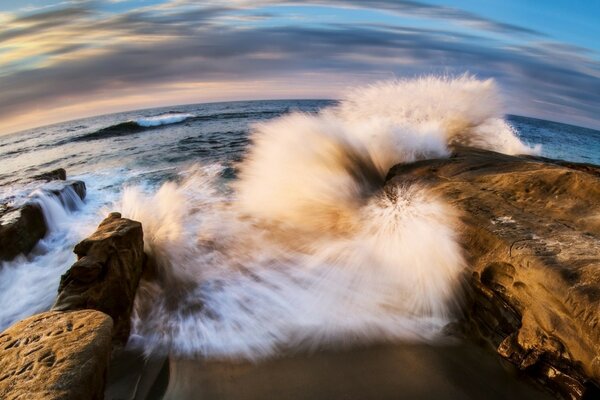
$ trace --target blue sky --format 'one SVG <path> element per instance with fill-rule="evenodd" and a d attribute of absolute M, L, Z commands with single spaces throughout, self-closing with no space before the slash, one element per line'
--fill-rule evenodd
<path fill-rule="evenodd" d="M 600 1 L 460 0 L 451 2 L 435 0 L 308 0 L 304 1 L 250 0 L 195 1 L 187 0 L 34 0 L 14 1 L 0 0 L 0 134 L 70 119 L 123 110 L 175 104 L 244 99 L 287 98 L 334 98 L 351 86 L 390 78 L 428 74 L 461 74 L 467 72 L 497 80 L 505 95 L 507 112 L 600 128 L 600 23 Z"/>

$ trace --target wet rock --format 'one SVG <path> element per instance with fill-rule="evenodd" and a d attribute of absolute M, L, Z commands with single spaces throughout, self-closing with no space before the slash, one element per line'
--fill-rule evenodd
<path fill-rule="evenodd" d="M 87 194 L 87 190 L 85 182 L 77 180 L 73 180 L 71 181 L 59 182 L 51 184 L 44 188 L 44 191 L 50 193 L 59 199 L 64 208 L 72 210 L 77 209 L 77 205 L 78 199 L 73 194 L 77 195 L 80 200 L 84 200 Z"/>
<path fill-rule="evenodd" d="M 100 312 L 91 310 L 64 312 L 51 311 L 36 315 L 15 324 L 0 334 L 0 398 L 8 400 L 16 399 L 73 400 L 103 399 L 103 395 L 111 349 L 111 339 L 112 321 L 110 317 Z"/>
<path fill-rule="evenodd" d="M 74 252 L 78 255 L 78 260 L 61 278 L 57 299 L 53 309 L 58 310 L 93 309 L 101 311 L 111 316 L 115 322 L 113 335 L 115 343 L 124 343 L 127 339 L 130 329 L 130 316 L 137 287 L 141 276 L 144 259 L 142 225 L 138 222 L 123 218 L 119 213 L 111 213 L 99 226 L 95 233 L 75 246 Z"/>
<path fill-rule="evenodd" d="M 461 240 L 471 269 L 467 281 L 467 301 L 465 307 L 465 322 L 470 334 L 484 338 L 503 357 L 546 384 L 564 398 L 600 398 L 600 271 L 600 180 L 598 167 L 533 157 L 516 157 L 470 148 L 456 148 L 451 158 L 418 162 L 394 167 L 388 175 L 387 186 L 415 180 L 444 197 L 462 213 Z"/>
<path fill-rule="evenodd" d="M 20 254 L 27 254 L 34 248 L 38 241 L 46 235 L 48 229 L 39 197 L 33 196 L 29 202 L 20 206 L 11 206 L 4 204 L 0 207 L 0 261 L 10 261 Z M 50 183 L 42 188 L 42 193 L 56 197 L 64 208 L 70 210 L 77 210 L 86 195 L 86 184 L 82 181 L 61 181 Z"/>
<path fill-rule="evenodd" d="M 40 207 L 34 204 L 27 204 L 18 208 L 10 208 L 6 207 L 4 211 L 0 216 L 0 261 L 10 261 L 20 254 L 26 254 L 30 252 L 40 239 L 44 237 L 47 231 L 47 227 L 45 222 L 43 213 Z"/>
<path fill-rule="evenodd" d="M 66 180 L 66 173 L 65 169 L 61 168 L 39 174 L 32 177 L 32 179 L 37 180 L 51 181 L 54 180 Z"/>

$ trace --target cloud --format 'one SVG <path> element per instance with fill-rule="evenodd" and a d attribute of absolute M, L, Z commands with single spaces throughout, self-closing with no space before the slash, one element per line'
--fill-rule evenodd
<path fill-rule="evenodd" d="M 236 88 L 263 82 L 264 93 L 281 93 L 283 82 L 289 81 L 289 97 L 312 92 L 322 94 L 329 88 L 337 90 L 343 85 L 385 77 L 434 73 L 459 73 L 470 71 L 485 77 L 496 77 L 506 91 L 509 111 L 556 119 L 554 112 L 568 117 L 568 121 L 590 126 L 600 127 L 596 114 L 600 104 L 600 69 L 587 50 L 575 46 L 547 41 L 516 45 L 482 34 L 444 29 L 420 28 L 374 23 L 349 25 L 337 22 L 309 26 L 291 19 L 284 24 L 269 24 L 273 14 L 241 2 L 221 2 L 198 7 L 179 1 L 113 14 L 99 10 L 89 4 L 14 18 L 0 32 L 0 51 L 13 63 L 0 78 L 0 119 L 5 126 L 24 127 L 23 114 L 50 105 L 67 113 L 70 105 L 81 112 L 82 104 L 95 102 L 112 96 L 120 107 L 132 108 L 148 104 L 139 95 L 152 87 L 152 97 L 173 100 L 176 93 L 184 93 L 187 100 L 203 101 L 210 97 L 200 90 L 194 98 L 186 88 L 218 86 L 222 91 L 228 81 L 230 86 L 226 91 L 232 99 L 250 95 Z M 380 9 L 431 18 L 446 18 L 488 30 L 523 33 L 539 39 L 539 35 L 521 28 L 486 20 L 465 12 L 409 1 L 389 1 L 351 2 L 354 7 L 368 4 Z M 341 0 L 311 2 L 341 7 L 349 4 Z M 248 19 L 247 15 L 260 15 L 260 20 Z M 307 89 L 298 89 L 304 83 Z"/>

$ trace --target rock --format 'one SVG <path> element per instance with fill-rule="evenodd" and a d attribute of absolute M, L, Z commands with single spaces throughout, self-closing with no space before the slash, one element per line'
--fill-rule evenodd
<path fill-rule="evenodd" d="M 78 209 L 77 208 L 78 199 L 74 195 L 78 196 L 80 201 L 86 198 L 87 191 L 85 182 L 77 180 L 73 180 L 71 181 L 67 181 L 51 184 L 43 189 L 45 191 L 50 193 L 59 199 L 64 208 L 72 210 Z"/>
<path fill-rule="evenodd" d="M 471 334 L 481 335 L 500 355 L 548 385 L 554 391 L 565 398 L 599 398 L 600 370 L 600 185 L 599 167 L 533 157 L 515 157 L 477 149 L 458 147 L 450 159 L 429 160 L 393 167 L 388 176 L 386 185 L 394 185 L 409 181 L 416 181 L 429 187 L 433 193 L 440 194 L 462 213 L 461 239 L 471 270 L 467 279 L 468 299 L 464 312 L 466 326 Z"/>
<path fill-rule="evenodd" d="M 27 254 L 34 248 L 38 241 L 44 237 L 48 230 L 40 197 L 33 196 L 28 203 L 15 207 L 4 204 L 0 206 L 0 261 L 10 261 L 20 254 Z M 78 209 L 86 195 L 86 184 L 82 181 L 62 181 L 52 182 L 42 188 L 42 191 L 55 197 L 59 200 L 64 208 L 71 210 Z"/>
<path fill-rule="evenodd" d="M 125 343 L 130 332 L 130 316 L 137 287 L 141 276 L 144 259 L 142 225 L 138 222 L 123 218 L 119 213 L 111 213 L 99 226 L 95 233 L 75 246 L 74 252 L 78 255 L 78 260 L 61 278 L 57 299 L 53 309 L 58 310 L 95 309 L 110 315 L 114 321 L 114 329 L 113 336 L 115 343 Z"/>
<path fill-rule="evenodd" d="M 61 168 L 47 172 L 37 175 L 33 176 L 32 179 L 37 180 L 51 181 L 54 180 L 66 180 L 66 173 L 65 169 Z"/>
<path fill-rule="evenodd" d="M 7 208 L 0 216 L 0 261 L 10 261 L 20 254 L 26 254 L 30 252 L 40 239 L 44 237 L 47 231 L 47 227 L 45 222 L 43 213 L 40 207 L 34 204 L 27 204 L 18 208 Z"/>
<path fill-rule="evenodd" d="M 32 316 L 13 325 L 0 335 L 0 398 L 7 400 L 17 399 L 74 400 L 103 399 L 104 390 L 111 350 L 111 338 L 112 322 L 110 317 L 100 312 L 91 310 L 64 312 L 51 311 Z"/>

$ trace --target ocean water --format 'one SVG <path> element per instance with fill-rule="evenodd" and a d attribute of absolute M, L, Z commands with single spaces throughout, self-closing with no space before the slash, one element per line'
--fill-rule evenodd
<path fill-rule="evenodd" d="M 309 100 L 250 101 L 176 106 L 108 115 L 63 123 L 0 137 L 0 203 L 19 203 L 33 199 L 42 205 L 52 229 L 31 254 L 0 265 L 0 330 L 31 314 L 50 308 L 62 273 L 74 262 L 73 245 L 91 233 L 110 210 L 143 223 L 146 249 L 157 261 L 157 279 L 140 284 L 133 320 L 132 345 L 147 351 L 222 359 L 238 358 L 258 360 L 302 348 L 350 346 L 356 343 L 438 340 L 443 327 L 452 320 L 452 306 L 460 300 L 459 277 L 465 266 L 456 240 L 454 211 L 418 185 L 397 188 L 393 193 L 379 190 L 387 170 L 396 163 L 448 155 L 448 143 L 466 143 L 511 154 L 529 153 L 579 162 L 600 164 L 600 131 L 517 116 L 504 117 L 494 82 L 465 77 L 455 79 L 431 77 L 408 81 L 387 82 L 351 91 L 340 101 Z M 29 181 L 30 176 L 59 167 L 66 168 L 69 179 L 82 179 L 88 186 L 86 202 L 65 210 L 57 200 L 44 195 L 42 183 Z"/>

